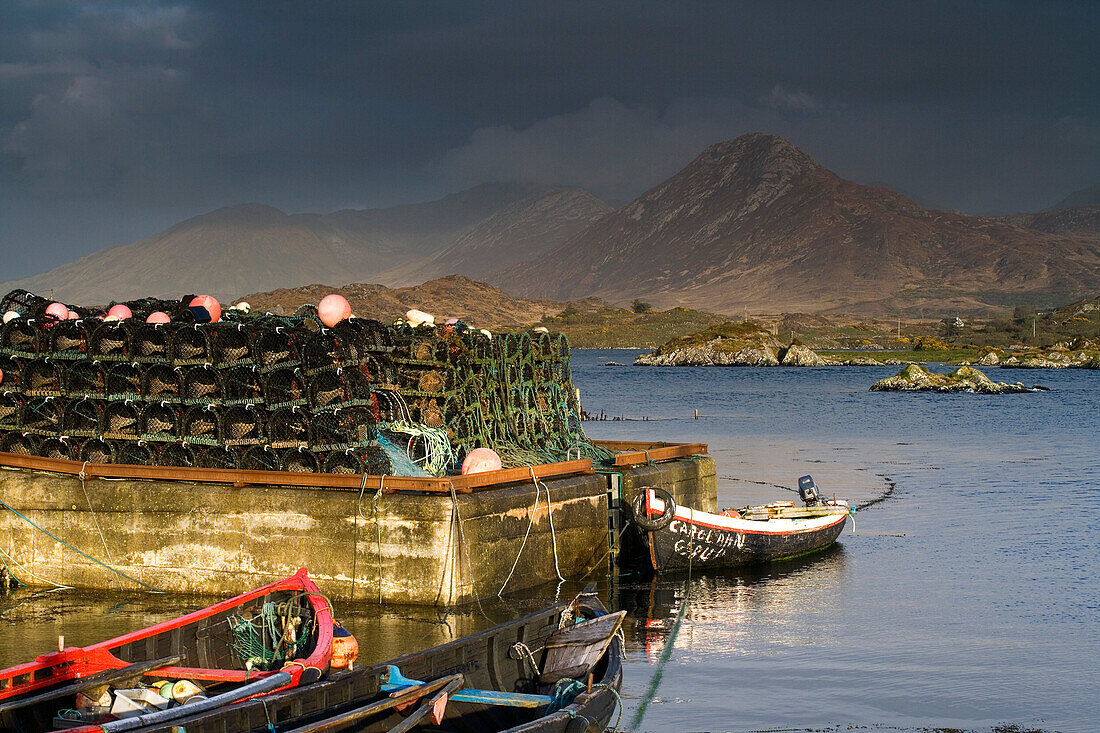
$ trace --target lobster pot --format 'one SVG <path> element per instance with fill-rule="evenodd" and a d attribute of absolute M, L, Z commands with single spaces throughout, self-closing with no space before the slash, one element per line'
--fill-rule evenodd
<path fill-rule="evenodd" d="M 280 368 L 299 366 L 300 359 L 297 347 L 289 329 L 283 326 L 279 326 L 253 335 L 253 357 L 258 367 L 263 371 L 268 371 Z"/>
<path fill-rule="evenodd" d="M 129 465 L 154 465 L 155 454 L 151 446 L 144 441 L 119 440 L 111 442 L 114 449 L 114 463 Z"/>
<path fill-rule="evenodd" d="M 136 360 L 149 363 L 168 362 L 170 357 L 170 339 L 171 331 L 166 324 L 142 324 L 134 328 L 131 338 L 131 343 L 133 356 Z"/>
<path fill-rule="evenodd" d="M 331 450 L 342 449 L 352 446 L 356 441 L 356 428 L 350 415 L 350 409 L 335 409 L 337 410 L 315 413 L 310 424 L 310 446 L 317 450 Z"/>
<path fill-rule="evenodd" d="M 37 455 L 40 447 L 41 441 L 37 436 L 20 432 L 9 432 L 0 439 L 0 452 L 24 455 Z"/>
<path fill-rule="evenodd" d="M 180 439 L 180 412 L 178 406 L 165 402 L 159 403 L 146 403 L 142 410 L 139 430 L 142 435 L 150 438 L 173 439 Z"/>
<path fill-rule="evenodd" d="M 44 439 L 38 449 L 38 455 L 48 458 L 55 459 L 75 460 L 78 454 L 79 447 L 72 439 L 68 438 L 54 437 Z"/>
<path fill-rule="evenodd" d="M 307 473 L 315 473 L 319 471 L 319 463 L 317 458 L 313 452 L 305 448 L 290 448 L 280 452 L 279 470 L 284 471 Z"/>
<path fill-rule="evenodd" d="M 0 313 L 5 313 L 14 310 L 25 317 L 42 316 L 51 301 L 22 289 L 15 289 L 5 295 L 0 302 Z"/>
<path fill-rule="evenodd" d="M 67 320 L 58 322 L 49 329 L 49 349 L 54 358 L 84 358 L 88 350 L 88 340 L 90 328 L 81 320 Z"/>
<path fill-rule="evenodd" d="M 413 414 L 416 421 L 431 428 L 439 428 L 444 426 L 444 417 L 443 410 L 436 398 L 422 398 L 413 403 Z"/>
<path fill-rule="evenodd" d="M 367 446 L 356 451 L 363 460 L 364 471 L 368 474 L 381 476 L 392 474 L 392 469 L 388 454 L 379 446 Z"/>
<path fill-rule="evenodd" d="M 221 372 L 222 394 L 225 403 L 258 403 L 264 401 L 264 391 L 260 373 L 255 366 L 249 364 L 232 367 Z"/>
<path fill-rule="evenodd" d="M 324 333 L 313 333 L 303 336 L 301 350 L 302 371 L 308 376 L 323 370 L 329 370 L 336 366 L 337 358 L 336 353 L 338 347 L 334 336 L 326 328 Z"/>
<path fill-rule="evenodd" d="M 173 364 L 180 365 L 187 365 L 211 363 L 212 357 L 210 340 L 205 328 L 200 328 L 197 324 L 195 325 L 177 327 L 172 330 L 169 342 L 169 357 Z"/>
<path fill-rule="evenodd" d="M 180 394 L 183 369 L 166 364 L 151 364 L 143 368 L 142 392 L 146 398 L 153 399 L 174 401 L 180 399 Z"/>
<path fill-rule="evenodd" d="M 407 419 L 400 396 L 389 390 L 380 390 L 374 393 L 377 404 L 377 419 L 381 422 L 390 422 L 403 421 Z"/>
<path fill-rule="evenodd" d="M 322 472 L 326 473 L 347 474 L 359 474 L 363 473 L 363 459 L 352 450 L 346 450 L 342 451 L 333 451 L 325 454 L 322 463 Z"/>
<path fill-rule="evenodd" d="M 288 367 L 275 370 L 264 375 L 262 386 L 264 400 L 269 408 L 299 405 L 307 404 L 307 393 L 306 386 L 301 378 L 297 369 Z"/>
<path fill-rule="evenodd" d="M 0 397 L 0 429 L 20 429 L 22 425 L 23 412 L 24 406 L 23 399 L 20 395 L 10 392 L 4 392 Z"/>
<path fill-rule="evenodd" d="M 105 390 L 108 397 L 116 400 L 137 398 L 141 396 L 143 376 L 139 364 L 124 362 L 111 365 L 106 368 L 105 383 Z"/>
<path fill-rule="evenodd" d="M 65 391 L 71 397 L 102 397 L 106 395 L 106 372 L 102 364 L 92 361 L 77 361 L 70 363 L 66 371 L 66 378 Z"/>
<path fill-rule="evenodd" d="M 181 430 L 181 437 L 188 442 L 210 444 L 219 444 L 223 442 L 221 432 L 221 410 L 213 405 L 196 405 L 187 408 L 183 415 Z"/>
<path fill-rule="evenodd" d="M 23 394 L 33 396 L 59 396 L 63 393 L 64 370 L 60 362 L 59 363 L 47 358 L 29 361 L 26 365 L 22 377 Z"/>
<path fill-rule="evenodd" d="M 100 438 L 93 438 L 84 441 L 79 450 L 79 460 L 91 463 L 115 463 L 115 451 L 113 445 L 107 440 Z"/>
<path fill-rule="evenodd" d="M 238 463 L 238 467 L 242 470 L 261 470 L 274 471 L 279 470 L 280 461 L 278 453 L 267 446 L 256 445 L 245 450 L 241 454 Z"/>
<path fill-rule="evenodd" d="M 314 409 L 321 409 L 346 403 L 350 398 L 345 380 L 336 370 L 332 369 L 317 373 L 309 377 L 309 404 Z"/>
<path fill-rule="evenodd" d="M 15 318 L 3 325 L 0 331 L 0 348 L 4 353 L 16 355 L 33 356 L 37 354 L 39 350 L 40 333 L 36 327 L 37 319 Z"/>
<path fill-rule="evenodd" d="M 221 435 L 227 445 L 249 445 L 263 443 L 265 439 L 264 433 L 266 418 L 266 414 L 264 410 L 253 405 L 236 405 L 225 408 L 221 421 Z"/>
<path fill-rule="evenodd" d="M 64 401 L 54 397 L 41 397 L 37 398 L 28 398 L 23 406 L 21 424 L 23 431 L 31 431 L 39 433 L 53 434 L 59 432 L 62 422 Z"/>
<path fill-rule="evenodd" d="M 373 344 L 368 341 L 364 329 L 360 328 L 361 321 L 357 319 L 348 319 L 327 330 L 335 342 L 335 361 L 342 366 L 347 366 L 359 364 L 368 357 Z"/>
<path fill-rule="evenodd" d="M 22 381 L 22 374 L 25 362 L 19 358 L 4 354 L 0 354 L 0 373 L 2 373 L 2 377 L 0 377 L 0 390 L 7 391 L 15 391 L 21 389 Z"/>
<path fill-rule="evenodd" d="M 136 319 L 144 320 L 152 313 L 158 311 L 165 313 L 174 319 L 186 312 L 187 304 L 196 296 L 192 295 L 187 295 L 179 300 L 167 300 L 159 298 L 150 297 L 124 302 L 130 309 Z"/>
<path fill-rule="evenodd" d="M 123 322 L 103 322 L 94 328 L 88 340 L 88 353 L 90 358 L 102 360 L 124 360 L 129 358 L 130 350 L 130 328 Z"/>
<path fill-rule="evenodd" d="M 222 387 L 221 378 L 217 370 L 207 366 L 193 366 L 185 371 L 181 386 L 181 399 L 186 402 L 199 403 L 213 402 L 219 400 L 222 396 Z"/>
<path fill-rule="evenodd" d="M 155 465 L 167 467 L 192 467 L 196 466 L 196 458 L 195 453 L 192 447 L 184 443 L 166 443 L 161 445 L 155 456 Z"/>
<path fill-rule="evenodd" d="M 298 406 L 280 408 L 271 412 L 268 417 L 267 436 L 272 447 L 281 448 L 304 446 L 308 444 L 310 436 L 310 430 L 311 414 L 309 410 Z"/>
<path fill-rule="evenodd" d="M 243 363 L 252 363 L 252 340 L 250 334 L 242 325 L 238 324 L 220 324 L 212 329 L 211 341 L 213 354 L 213 361 L 215 365 L 222 367 Z"/>
<path fill-rule="evenodd" d="M 87 437 L 97 436 L 105 431 L 105 407 L 103 402 L 94 399 L 82 398 L 69 401 L 64 407 L 62 419 L 62 434 Z"/>
<path fill-rule="evenodd" d="M 229 470 L 237 468 L 239 457 L 237 452 L 231 448 L 220 446 L 199 446 L 195 451 L 195 466 L 203 468 Z"/>
<path fill-rule="evenodd" d="M 103 420 L 104 428 L 104 434 L 111 438 L 128 439 L 136 439 L 140 436 L 139 427 L 141 412 L 139 405 L 131 400 L 108 402 L 105 407 Z"/>
<path fill-rule="evenodd" d="M 339 375 L 344 380 L 347 402 L 354 404 L 372 404 L 371 395 L 373 391 L 373 385 L 370 380 L 368 368 L 366 365 L 357 365 L 340 370 Z"/>

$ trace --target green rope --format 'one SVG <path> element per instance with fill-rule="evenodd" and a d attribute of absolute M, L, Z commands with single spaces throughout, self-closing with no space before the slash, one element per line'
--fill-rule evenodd
<path fill-rule="evenodd" d="M 25 521 L 32 526 L 61 544 L 82 556 L 103 567 L 121 577 L 131 581 L 148 589 L 154 592 L 163 593 L 163 591 L 128 575 L 80 550 L 42 527 L 38 525 L 5 502 L 0 500 L 0 506 L 7 509 L 17 516 Z"/>

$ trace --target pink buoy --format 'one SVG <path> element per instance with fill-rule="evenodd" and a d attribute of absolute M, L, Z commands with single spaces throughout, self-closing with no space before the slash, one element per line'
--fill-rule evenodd
<path fill-rule="evenodd" d="M 318 315 L 320 319 L 326 326 L 332 327 L 351 316 L 351 308 L 347 299 L 341 295 L 334 293 L 323 297 L 317 307 Z"/>
<path fill-rule="evenodd" d="M 146 319 L 146 323 L 155 324 L 164 324 L 170 322 L 170 317 L 165 313 L 161 311 L 156 311 L 149 314 L 149 315 Z"/>
<path fill-rule="evenodd" d="M 4 382 L 3 381 L 3 372 L 4 371 L 0 370 L 0 383 Z"/>
<path fill-rule="evenodd" d="M 219 302 L 211 296 L 207 295 L 198 295 L 189 302 L 189 307 L 200 307 L 205 308 L 210 315 L 210 322 L 212 323 L 220 321 L 222 311 Z"/>
<path fill-rule="evenodd" d="M 498 454 L 490 448 L 474 448 L 466 457 L 462 464 L 461 473 L 464 475 L 499 470 L 502 468 L 502 463 Z"/>
<path fill-rule="evenodd" d="M 67 306 L 59 302 L 52 302 L 46 309 L 46 314 L 54 317 L 60 320 L 67 320 L 69 310 Z"/>
<path fill-rule="evenodd" d="M 119 303 L 114 305 L 108 310 L 107 315 L 116 317 L 119 321 L 129 319 L 133 315 L 129 307 L 124 304 Z"/>
<path fill-rule="evenodd" d="M 78 320 L 81 316 L 75 311 L 69 309 L 67 316 L 68 320 Z"/>

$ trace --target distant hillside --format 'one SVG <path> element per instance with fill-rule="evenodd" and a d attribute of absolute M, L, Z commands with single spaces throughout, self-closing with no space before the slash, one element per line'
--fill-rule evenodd
<path fill-rule="evenodd" d="M 773 313 L 781 311 L 882 313 L 895 309 L 914 312 L 920 307 L 965 313 L 994 311 L 1021 293 L 1085 293 L 1100 285 L 1100 243 L 1094 239 L 1041 232 L 986 218 L 923 209 L 897 192 L 842 180 L 781 137 L 753 134 L 712 146 L 681 171 L 626 206 L 606 216 L 536 261 L 504 268 L 487 278 L 506 290 L 524 295 L 565 299 L 593 295 L 621 304 L 639 296 L 662 308 L 681 304 L 720 313 L 740 313 L 744 308 Z"/>
<path fill-rule="evenodd" d="M 340 287 L 318 284 L 245 295 L 241 299 L 247 301 L 254 311 L 267 311 L 279 314 L 290 314 L 303 304 L 315 304 L 328 293 L 338 292 L 348 299 L 356 316 L 390 322 L 403 317 L 407 311 L 414 308 L 433 314 L 439 324 L 451 316 L 487 329 L 518 328 L 558 314 L 571 305 L 573 311 L 592 311 L 607 305 L 599 301 L 590 300 L 571 304 L 539 299 L 516 298 L 485 283 L 454 275 L 409 287 L 393 289 L 377 284 L 356 283 Z"/>
<path fill-rule="evenodd" d="M 562 243 L 612 210 L 610 206 L 583 189 L 571 188 L 555 188 L 540 194 L 519 200 L 482 220 L 450 246 L 428 257 L 415 260 L 380 274 L 379 280 L 393 284 L 417 283 L 449 274 L 458 274 L 478 278 L 496 268 L 527 260 L 533 260 Z"/>
<path fill-rule="evenodd" d="M 148 295 L 177 296 L 187 292 L 207 292 L 227 299 L 240 293 L 317 282 L 377 281 L 380 272 L 416 258 L 423 258 L 451 245 L 473 230 L 481 221 L 547 189 L 525 184 L 487 184 L 428 203 L 359 211 L 345 210 L 329 214 L 288 214 L 268 206 L 249 204 L 224 208 L 186 220 L 153 237 L 101 251 L 33 277 L 0 284 L 0 291 L 18 287 L 78 303 L 99 303 Z M 554 213 L 547 212 L 541 228 L 548 229 Z"/>
<path fill-rule="evenodd" d="M 1093 206 L 1100 205 L 1100 183 L 1074 192 L 1053 206 L 1050 210 L 1084 206 Z"/>
<path fill-rule="evenodd" d="M 1000 217 L 998 219 L 1015 225 L 1049 233 L 1064 233 L 1100 237 L 1100 205 L 1082 206 L 1055 209 L 1031 214 L 1017 214 Z"/>

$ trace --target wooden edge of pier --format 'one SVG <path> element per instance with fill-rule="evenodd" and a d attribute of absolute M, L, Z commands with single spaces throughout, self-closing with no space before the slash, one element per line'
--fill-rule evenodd
<path fill-rule="evenodd" d="M 357 491 L 361 489 L 376 491 L 381 487 L 384 493 L 407 491 L 442 493 L 470 493 L 495 488 L 501 485 L 531 480 L 533 476 L 538 479 L 575 474 L 594 474 L 591 458 L 505 469 L 445 478 L 319 473 L 305 473 L 282 471 L 241 470 L 93 463 L 67 459 L 56 459 L 22 454 L 0 453 L 0 466 L 80 476 L 84 478 L 159 480 L 218 483 L 228 483 L 240 487 L 251 485 L 337 489 Z"/>
<path fill-rule="evenodd" d="M 679 443 L 632 441 L 596 441 L 592 444 L 611 450 L 616 453 L 613 466 L 630 466 L 671 459 L 687 458 L 696 455 L 704 455 L 708 453 L 708 445 L 701 443 Z"/>

